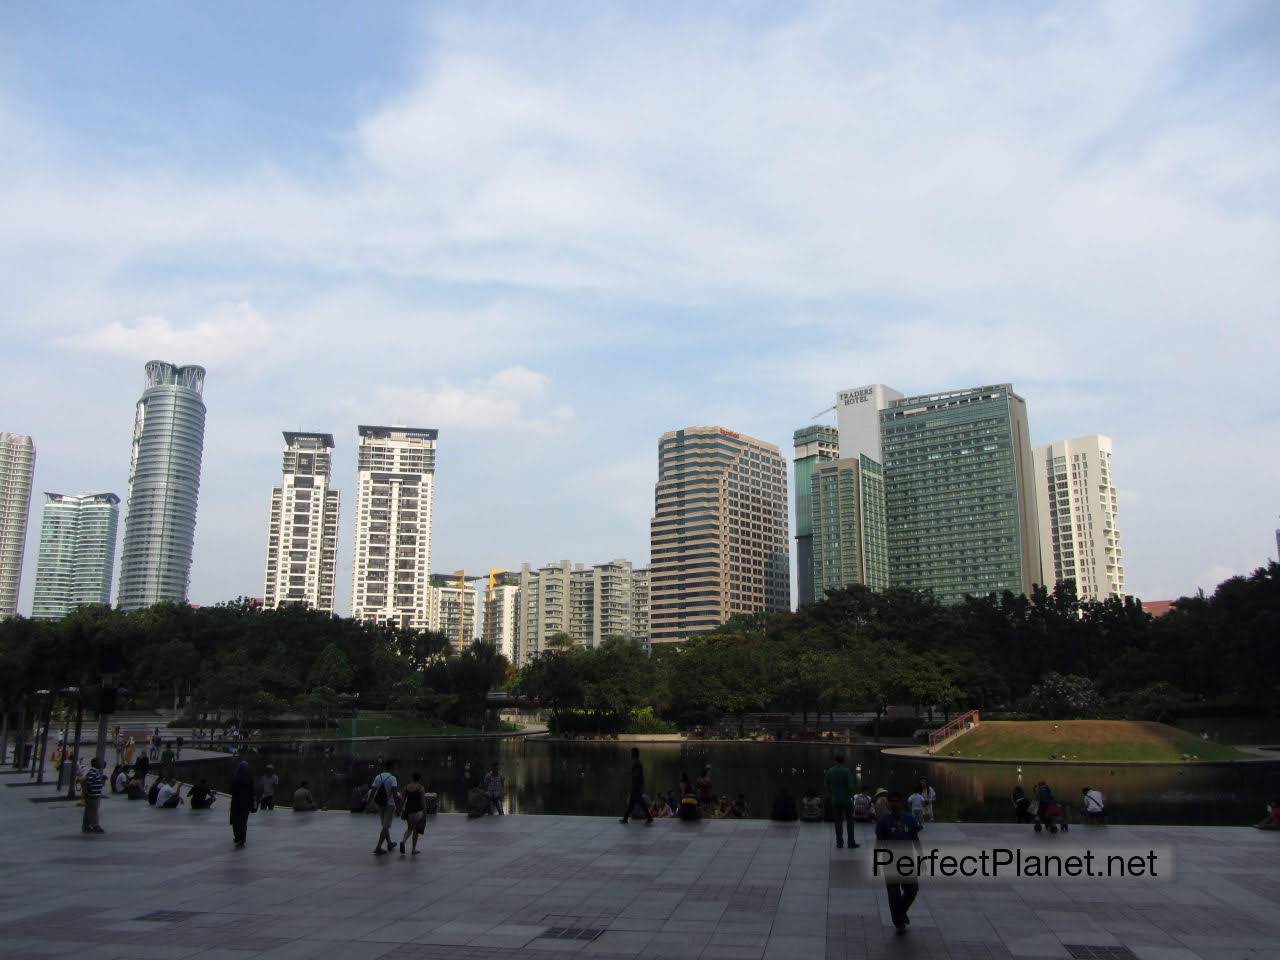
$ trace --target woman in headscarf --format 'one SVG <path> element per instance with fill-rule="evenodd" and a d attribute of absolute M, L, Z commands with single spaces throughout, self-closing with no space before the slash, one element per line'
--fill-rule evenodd
<path fill-rule="evenodd" d="M 254 779 L 247 761 L 241 760 L 230 785 L 230 822 L 233 832 L 234 845 L 238 848 L 243 847 L 246 841 L 248 816 L 252 812 L 255 798 L 255 788 Z"/>

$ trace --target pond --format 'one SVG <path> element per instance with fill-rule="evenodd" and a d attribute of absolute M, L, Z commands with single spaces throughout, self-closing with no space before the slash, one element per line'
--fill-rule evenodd
<path fill-rule="evenodd" d="M 601 742 L 557 742 L 535 739 L 462 738 L 450 740 L 404 740 L 305 746 L 303 750 L 266 751 L 247 755 L 256 776 L 271 762 L 281 779 L 278 796 L 286 803 L 301 780 L 307 779 L 318 800 L 328 807 L 346 808 L 354 783 L 371 779 L 382 755 L 396 756 L 402 781 L 415 770 L 438 788 L 443 811 L 464 810 L 467 786 L 498 759 L 507 779 L 509 812 L 529 814 L 620 815 L 627 795 L 628 744 Z M 1114 823 L 1241 825 L 1261 820 L 1269 798 L 1280 794 L 1280 763 L 1226 766 L 1146 767 L 1023 765 L 1021 781 L 1027 790 L 1043 777 L 1061 800 L 1076 801 L 1085 785 L 1103 790 Z M 824 744 L 690 742 L 639 745 L 649 789 L 676 789 L 682 771 L 695 778 L 707 764 L 718 794 L 745 794 L 753 817 L 767 817 L 776 792 L 785 785 L 797 798 L 811 786 L 819 789 L 835 748 Z M 874 747 L 846 748 L 848 766 L 860 766 L 859 782 L 870 791 L 882 786 L 907 793 L 921 775 L 928 775 L 938 793 L 937 819 L 972 822 L 1012 820 L 1010 792 L 1019 779 L 1016 766 L 945 762 L 932 763 L 882 754 Z M 235 764 L 228 759 L 183 762 L 182 778 L 208 777 L 213 788 L 224 791 Z"/>

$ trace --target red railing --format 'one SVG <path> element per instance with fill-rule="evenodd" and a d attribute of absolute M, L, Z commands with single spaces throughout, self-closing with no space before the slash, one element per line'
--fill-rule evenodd
<path fill-rule="evenodd" d="M 974 709 L 958 716 L 945 725 L 930 733 L 928 739 L 929 748 L 933 748 L 950 737 L 959 733 L 980 722 L 979 710 Z"/>

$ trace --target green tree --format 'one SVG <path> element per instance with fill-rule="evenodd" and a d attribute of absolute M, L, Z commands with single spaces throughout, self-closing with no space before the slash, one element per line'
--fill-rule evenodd
<path fill-rule="evenodd" d="M 331 642 L 320 653 L 308 675 L 308 688 L 313 690 L 317 688 L 327 688 L 330 692 L 349 689 L 353 676 L 353 670 L 345 654 L 336 644 Z"/>

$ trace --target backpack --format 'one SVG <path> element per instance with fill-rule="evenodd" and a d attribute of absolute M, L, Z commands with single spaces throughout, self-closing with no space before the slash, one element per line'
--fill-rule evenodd
<path fill-rule="evenodd" d="M 376 780 L 377 788 L 373 796 L 373 802 L 380 808 L 386 807 L 388 800 L 385 782 L 385 774 L 380 774 Z"/>

